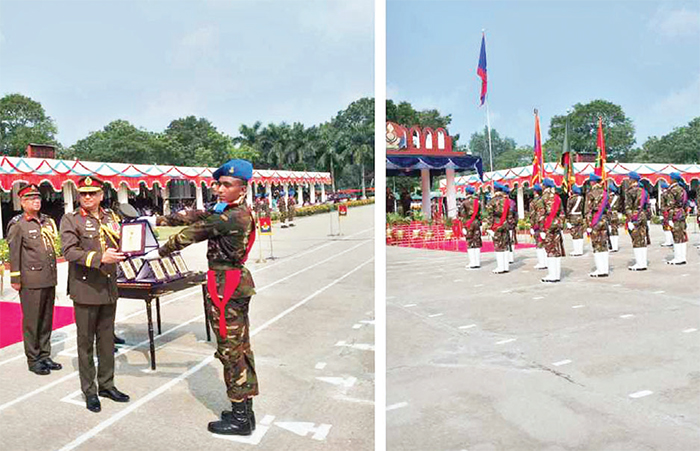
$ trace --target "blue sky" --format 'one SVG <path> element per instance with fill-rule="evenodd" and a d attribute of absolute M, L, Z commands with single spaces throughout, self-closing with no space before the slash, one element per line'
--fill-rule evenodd
<path fill-rule="evenodd" d="M 443 114 L 452 113 L 451 134 L 461 133 L 461 144 L 467 144 L 471 134 L 486 126 L 485 107 L 479 108 L 480 79 L 476 76 L 482 29 L 486 30 L 489 85 L 488 97 L 492 128 L 524 145 L 532 145 L 534 140 L 534 107 L 539 109 L 543 140 L 547 139 L 550 119 L 576 104 L 602 98 L 620 105 L 636 127 L 636 145 L 640 146 L 651 135 L 662 136 L 700 115 L 700 1 L 403 1 L 387 0 L 387 98 L 410 101 L 418 109 L 438 108 Z"/>
<path fill-rule="evenodd" d="M 67 1 L 3 0 L 0 4 L 0 95 L 17 92 L 39 101 L 59 127 L 58 139 L 65 147 L 119 118 L 151 131 L 161 131 L 174 119 L 191 115 L 207 118 L 221 131 L 235 137 L 240 124 L 292 122 L 298 121 L 310 126 L 329 120 L 355 99 L 373 96 L 374 83 L 373 4 L 372 0 L 334 1 L 227 1 L 221 0 L 179 1 Z"/>

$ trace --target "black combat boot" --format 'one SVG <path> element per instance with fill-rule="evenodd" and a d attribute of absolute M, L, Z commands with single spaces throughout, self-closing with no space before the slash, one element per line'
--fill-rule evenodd
<path fill-rule="evenodd" d="M 251 426 L 251 430 L 254 431 L 256 427 L 255 415 L 253 411 L 253 398 L 246 398 L 245 402 L 247 405 L 247 411 Z M 222 420 L 227 421 L 231 421 L 233 415 L 232 411 L 222 411 L 221 416 Z M 235 402 L 231 404 L 236 404 Z"/>
<path fill-rule="evenodd" d="M 244 401 L 245 402 L 232 402 L 232 406 L 231 417 L 220 421 L 210 422 L 208 425 L 208 430 L 213 433 L 223 435 L 241 435 L 246 436 L 252 434 L 252 427 L 250 415 L 248 411 L 248 403 Z"/>

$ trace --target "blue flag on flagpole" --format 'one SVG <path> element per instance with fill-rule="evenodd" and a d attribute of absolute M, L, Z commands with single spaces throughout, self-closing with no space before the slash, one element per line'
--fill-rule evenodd
<path fill-rule="evenodd" d="M 480 106 L 484 104 L 487 92 L 487 66 L 485 44 L 485 35 L 486 34 L 482 33 L 482 39 L 480 53 L 479 62 L 477 70 L 477 75 L 481 78 L 482 82 L 481 92 L 480 97 Z"/>

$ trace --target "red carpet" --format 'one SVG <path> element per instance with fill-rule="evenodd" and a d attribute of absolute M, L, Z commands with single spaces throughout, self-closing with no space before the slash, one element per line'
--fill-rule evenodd
<path fill-rule="evenodd" d="M 22 341 L 22 313 L 20 304 L 12 302 L 0 302 L 0 348 Z M 53 318 L 53 330 L 69 325 L 74 323 L 74 309 L 71 307 L 55 306 Z"/>
<path fill-rule="evenodd" d="M 463 240 L 451 240 L 453 241 L 416 242 L 412 243 L 406 242 L 399 244 L 393 244 L 402 247 L 410 247 L 422 249 L 428 249 L 449 251 L 462 252 L 467 252 L 467 243 Z M 481 253 L 485 253 L 494 252 L 494 246 L 492 241 L 482 241 Z M 517 244 L 514 249 L 522 249 L 535 247 L 535 244 Z"/>
<path fill-rule="evenodd" d="M 395 246 L 461 252 L 467 252 L 467 243 L 461 236 L 462 225 L 457 221 L 449 228 L 440 224 L 426 224 L 418 222 L 414 222 L 410 224 L 390 225 L 387 227 L 386 244 Z M 485 234 L 482 238 L 482 244 L 481 253 L 494 252 L 494 246 L 492 241 L 487 241 Z M 524 243 L 515 245 L 515 249 L 531 248 L 536 246 L 530 243 Z"/>

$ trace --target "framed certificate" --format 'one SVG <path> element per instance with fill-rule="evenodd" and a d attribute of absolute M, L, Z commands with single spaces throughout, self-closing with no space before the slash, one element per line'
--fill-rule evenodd
<path fill-rule="evenodd" d="M 138 273 L 143 265 L 143 261 L 140 257 L 136 257 L 129 260 L 134 268 L 135 272 Z"/>
<path fill-rule="evenodd" d="M 120 266 L 122 272 L 127 280 L 131 280 L 135 278 L 136 277 L 136 273 L 130 262 L 126 260 L 124 261 L 119 262 L 119 268 Z"/>
<path fill-rule="evenodd" d="M 172 257 L 178 269 L 181 274 L 185 274 L 189 271 L 183 257 L 179 254 L 177 254 Z"/>
<path fill-rule="evenodd" d="M 150 266 L 153 271 L 155 278 L 159 281 L 165 281 L 167 278 L 165 274 L 162 266 L 159 260 L 160 259 L 154 259 L 149 261 Z"/>
<path fill-rule="evenodd" d="M 173 278 L 178 276 L 177 270 L 176 270 L 172 260 L 168 257 L 165 257 L 161 259 L 161 260 L 165 269 L 166 274 L 170 277 Z"/>
<path fill-rule="evenodd" d="M 146 223 L 142 222 L 136 222 L 132 223 L 126 223 L 121 225 L 121 235 L 119 251 L 127 255 L 136 255 L 143 254 L 145 250 L 146 227 Z"/>

